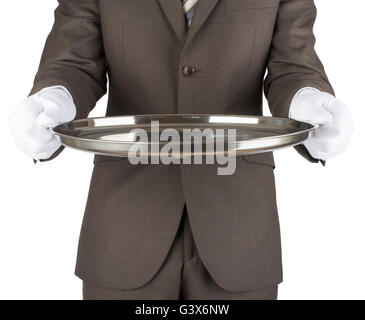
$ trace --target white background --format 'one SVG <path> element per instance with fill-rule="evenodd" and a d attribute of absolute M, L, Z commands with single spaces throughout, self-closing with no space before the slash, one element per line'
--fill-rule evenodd
<path fill-rule="evenodd" d="M 314 29 L 318 40 L 317 49 L 339 98 L 350 106 L 356 126 L 356 134 L 347 152 L 328 162 L 327 167 L 311 164 L 302 158 L 292 149 L 276 152 L 276 168 L 278 202 L 282 231 L 284 274 L 284 282 L 280 286 L 279 299 L 365 299 L 365 224 L 364 185 L 365 181 L 364 150 L 365 133 L 364 78 L 365 71 L 364 58 L 365 4 L 363 0 L 316 0 L 319 15 Z M 32 160 L 22 155 L 12 143 L 8 128 L 8 119 L 16 104 L 28 95 L 37 69 L 44 43 L 53 23 L 53 11 L 57 4 L 56 0 L 18 0 L 14 1 L 2 1 L 1 8 L 0 30 L 2 47 L 0 53 L 1 74 L 0 78 L 1 102 L 0 132 L 1 142 L 0 177 L 0 299 L 81 299 L 81 281 L 73 275 L 79 234 L 92 168 L 92 155 L 68 149 L 52 162 L 34 165 Z M 105 96 L 91 115 L 103 115 L 106 104 Z"/>

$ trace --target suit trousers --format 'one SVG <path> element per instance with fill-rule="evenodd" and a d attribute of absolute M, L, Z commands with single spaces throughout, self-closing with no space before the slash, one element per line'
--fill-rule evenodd
<path fill-rule="evenodd" d="M 188 215 L 185 206 L 184 211 L 178 231 L 166 259 L 157 274 L 146 284 L 139 288 L 128 290 L 119 290 L 99 287 L 84 281 L 83 286 L 83 296 L 84 300 L 190 300 L 277 300 L 277 286 L 269 288 L 253 291 L 231 292 L 219 287 L 203 265 L 196 248 L 190 226 Z"/>

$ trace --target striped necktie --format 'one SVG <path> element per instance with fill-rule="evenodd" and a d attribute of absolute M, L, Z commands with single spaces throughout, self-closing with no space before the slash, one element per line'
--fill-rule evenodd
<path fill-rule="evenodd" d="M 188 26 L 192 25 L 191 24 L 194 13 L 195 8 L 198 2 L 198 0 L 182 0 L 183 3 L 183 7 L 185 14 Z"/>

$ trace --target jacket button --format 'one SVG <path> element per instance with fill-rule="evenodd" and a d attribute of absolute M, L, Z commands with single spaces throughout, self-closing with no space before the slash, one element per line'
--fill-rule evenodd
<path fill-rule="evenodd" d="M 196 73 L 196 68 L 191 66 L 184 66 L 182 70 L 183 75 L 186 77 L 191 77 L 195 75 Z"/>

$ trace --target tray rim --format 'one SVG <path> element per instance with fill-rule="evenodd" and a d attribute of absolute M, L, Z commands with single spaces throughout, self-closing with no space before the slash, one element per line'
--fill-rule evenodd
<path fill-rule="evenodd" d="M 280 135 L 276 135 L 265 137 L 260 137 L 246 140 L 249 141 L 273 139 L 283 137 L 287 137 L 294 136 L 299 134 L 310 133 L 318 129 L 319 125 L 310 122 L 304 121 L 299 121 L 294 119 L 281 117 L 264 116 L 254 115 L 241 115 L 219 114 L 138 114 L 136 115 L 124 115 L 92 117 L 74 120 L 67 122 L 62 123 L 53 128 L 50 128 L 51 132 L 57 136 L 62 137 L 67 137 L 67 139 L 82 141 L 87 142 L 92 142 L 114 144 L 121 144 L 126 145 L 131 144 L 135 144 L 136 142 L 119 141 L 111 140 L 100 140 L 85 138 L 76 137 L 72 135 L 68 135 L 63 133 L 57 132 L 57 128 L 69 123 L 74 123 L 92 120 L 117 118 L 144 117 L 156 117 L 160 116 L 169 117 L 177 116 L 194 117 L 220 117 L 255 118 L 255 119 L 259 118 L 264 119 L 279 120 L 295 122 L 306 124 L 312 126 L 309 128 L 296 131 L 298 132 L 284 134 Z M 140 144 L 145 144 L 150 145 L 150 142 L 145 143 L 137 142 Z M 236 140 L 237 143 L 241 140 Z M 158 143 L 162 143 L 161 141 Z"/>

